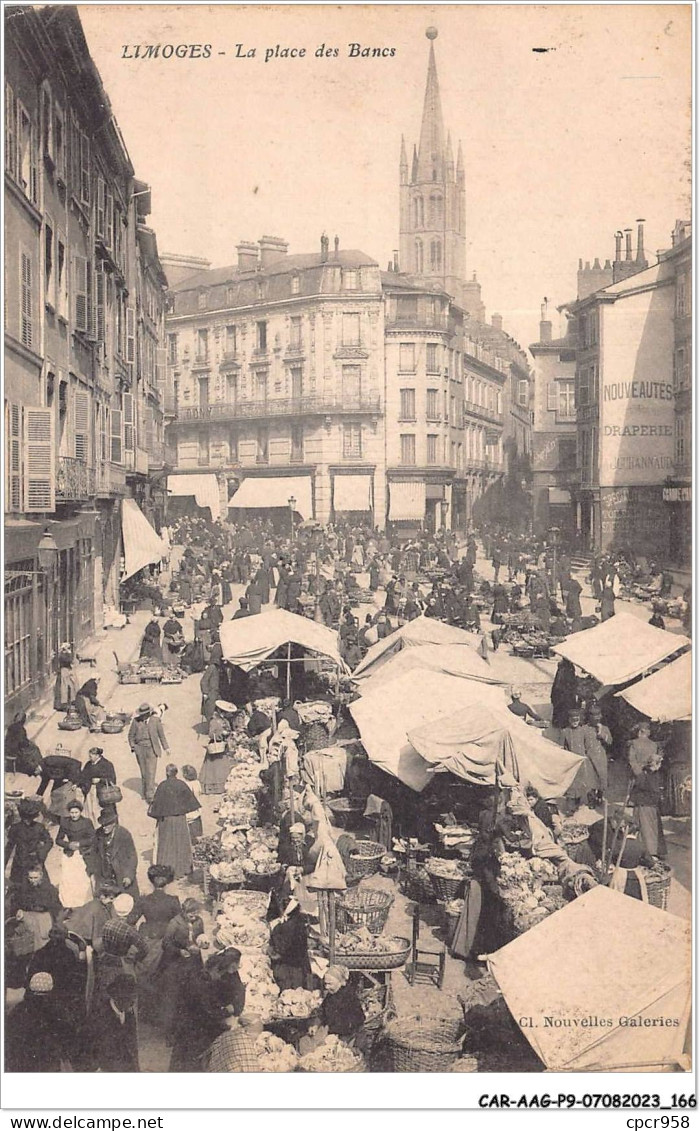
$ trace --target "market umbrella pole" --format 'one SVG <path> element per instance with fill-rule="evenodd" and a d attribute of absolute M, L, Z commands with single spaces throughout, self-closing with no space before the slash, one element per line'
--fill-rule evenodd
<path fill-rule="evenodd" d="M 336 933 L 336 895 L 335 891 L 328 891 L 329 913 L 329 920 L 328 924 L 329 934 L 329 961 L 330 965 L 335 965 Z"/>
<path fill-rule="evenodd" d="M 608 810 L 608 803 L 607 798 L 604 798 L 604 820 L 602 838 L 601 861 L 602 866 L 604 867 L 606 856 L 607 843 L 608 821 L 609 817 Z"/>
<path fill-rule="evenodd" d="M 288 702 L 291 697 L 291 643 L 287 643 L 287 662 L 286 685 L 286 696 Z"/>

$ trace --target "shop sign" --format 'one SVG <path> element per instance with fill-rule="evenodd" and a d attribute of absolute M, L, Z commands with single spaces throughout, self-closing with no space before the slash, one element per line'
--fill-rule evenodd
<path fill-rule="evenodd" d="M 691 492 L 692 490 L 691 486 L 668 486 L 663 488 L 663 500 L 666 502 L 675 503 L 686 502 L 690 503 L 692 500 Z"/>

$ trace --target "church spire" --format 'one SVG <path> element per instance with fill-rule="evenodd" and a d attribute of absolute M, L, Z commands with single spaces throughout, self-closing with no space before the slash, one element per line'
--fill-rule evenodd
<path fill-rule="evenodd" d="M 406 150 L 405 139 L 402 134 L 401 140 L 400 163 L 400 180 L 401 184 L 408 184 L 408 164 Z"/>
<path fill-rule="evenodd" d="M 451 136 L 448 130 L 446 150 L 446 171 L 447 179 L 454 182 L 455 176 L 455 170 Z"/>
<path fill-rule="evenodd" d="M 421 129 L 418 153 L 417 181 L 421 182 L 442 181 L 444 174 L 445 139 L 439 87 L 433 42 L 437 35 L 437 30 L 431 27 L 427 29 L 426 36 L 431 41 Z"/>
<path fill-rule="evenodd" d="M 457 180 L 464 182 L 464 160 L 461 139 L 458 144 L 458 149 L 456 170 Z"/>

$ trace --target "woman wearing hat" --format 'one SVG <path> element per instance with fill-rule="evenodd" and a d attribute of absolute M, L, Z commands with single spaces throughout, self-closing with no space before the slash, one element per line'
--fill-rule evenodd
<path fill-rule="evenodd" d="M 162 941 L 169 923 L 182 912 L 180 902 L 177 896 L 167 893 L 165 889 L 175 878 L 173 869 L 170 865 L 154 864 L 149 867 L 147 877 L 153 888 L 152 892 L 135 900 L 134 906 L 128 917 L 129 923 L 138 927 L 139 934 L 148 947 L 148 955 L 139 963 L 138 972 L 140 978 L 149 979 L 155 972 L 162 957 Z"/>
<path fill-rule="evenodd" d="M 89 902 L 92 897 L 92 887 L 88 870 L 92 865 L 95 837 L 95 830 L 91 820 L 83 815 L 83 804 L 79 799 L 73 799 L 67 804 L 68 816 L 61 819 L 55 845 L 63 849 L 60 879 L 58 888 L 60 900 L 64 908 L 78 908 Z"/>
<path fill-rule="evenodd" d="M 143 798 L 150 804 L 154 797 L 157 761 L 161 754 L 169 754 L 169 748 L 165 735 L 161 719 L 152 710 L 150 704 L 142 702 L 129 728 L 128 741 L 138 763 L 142 781 Z"/>
<path fill-rule="evenodd" d="M 102 784 L 116 786 L 116 773 L 113 764 L 104 757 L 102 748 L 96 747 L 91 747 L 88 752 L 88 760 L 82 768 L 78 784 L 84 796 L 84 816 L 96 824 L 101 809 L 101 805 L 97 795 L 97 790 Z"/>
<path fill-rule="evenodd" d="M 11 859 L 10 883 L 14 885 L 24 881 L 31 865 L 38 861 L 42 867 L 52 847 L 51 837 L 44 825 L 39 819 L 42 808 L 41 802 L 33 798 L 24 798 L 19 801 L 18 812 L 20 820 L 11 826 L 7 832 L 5 850 L 5 868 Z"/>
<path fill-rule="evenodd" d="M 158 786 L 147 814 L 157 821 L 157 864 L 171 866 L 175 880 L 190 874 L 193 866 L 191 844 L 186 815 L 199 809 L 200 805 L 186 782 L 179 779 L 177 766 L 172 763 L 166 766 L 166 778 Z"/>
<path fill-rule="evenodd" d="M 78 691 L 75 698 L 75 706 L 83 725 L 93 732 L 99 731 L 106 716 L 104 709 L 98 699 L 98 678 L 92 677 L 83 684 Z"/>
<path fill-rule="evenodd" d="M 230 771 L 234 764 L 233 760 L 227 749 L 227 740 L 231 732 L 231 722 L 237 710 L 236 705 L 225 700 L 217 700 L 214 705 L 214 712 L 209 725 L 209 741 L 199 775 L 199 780 L 204 794 L 222 794 Z"/>
<path fill-rule="evenodd" d="M 77 681 L 75 676 L 74 655 L 70 642 L 62 643 L 57 658 L 57 677 L 54 692 L 54 710 L 64 710 L 75 700 L 77 692 Z"/>

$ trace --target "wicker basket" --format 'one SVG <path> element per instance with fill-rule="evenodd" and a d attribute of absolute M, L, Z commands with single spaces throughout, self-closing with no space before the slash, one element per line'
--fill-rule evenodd
<path fill-rule="evenodd" d="M 435 903 L 435 894 L 433 884 L 423 866 L 417 869 L 413 867 L 406 870 L 403 881 L 403 889 L 406 897 L 419 903 Z"/>
<path fill-rule="evenodd" d="M 411 951 L 411 941 L 405 938 L 396 936 L 397 950 L 389 952 L 355 952 L 351 953 L 336 949 L 335 959 L 337 963 L 344 965 L 350 970 L 384 971 L 398 968 L 406 964 Z M 328 952 L 328 943 L 325 939 L 321 944 L 324 950 Z"/>
<path fill-rule="evenodd" d="M 97 787 L 97 797 L 101 807 L 111 804 L 119 804 L 123 799 L 122 790 L 116 785 L 99 783 Z"/>
<path fill-rule="evenodd" d="M 124 672 L 119 674 L 119 682 L 123 685 L 127 685 L 140 684 L 141 678 L 139 674 L 134 672 Z"/>
<path fill-rule="evenodd" d="M 251 872 L 244 869 L 245 882 L 248 889 L 262 893 L 270 893 L 275 887 L 279 885 L 284 874 L 284 865 L 280 864 L 273 872 L 263 873 Z"/>
<path fill-rule="evenodd" d="M 417 1015 L 411 1018 L 403 1016 L 388 1023 L 385 1032 L 391 1057 L 394 1072 L 442 1072 L 449 1071 L 461 1052 L 461 1044 L 447 1034 L 454 1031 L 454 1027 L 442 1026 L 437 1022 L 450 1020 L 432 1017 L 421 1017 Z"/>
<path fill-rule="evenodd" d="M 385 926 L 394 898 L 392 894 L 369 888 L 359 887 L 348 891 L 337 899 L 337 924 L 339 932 L 343 932 L 365 926 L 374 935 L 380 935 Z"/>
<path fill-rule="evenodd" d="M 121 719 L 113 719 L 108 721 L 103 722 L 101 728 L 103 733 L 110 734 L 114 734 L 121 733 L 124 729 L 126 725 L 125 721 Z"/>
<path fill-rule="evenodd" d="M 374 874 L 378 870 L 380 861 L 385 854 L 386 850 L 383 845 L 372 841 L 357 841 L 355 847 L 350 853 L 346 863 L 346 876 L 350 881 Z"/>
<path fill-rule="evenodd" d="M 436 896 L 439 900 L 448 901 L 460 897 L 463 893 L 465 884 L 470 877 L 467 873 L 460 878 L 450 878 L 437 874 L 429 869 L 427 869 Z"/>
<path fill-rule="evenodd" d="M 236 891 L 234 902 L 237 907 L 243 908 L 252 916 L 264 919 L 268 909 L 269 901 L 269 894 L 254 890 L 242 888 Z"/>
<path fill-rule="evenodd" d="M 374 1036 L 391 1020 L 396 1016 L 392 988 L 388 980 L 385 984 L 376 986 L 360 991 L 359 996 L 363 1009 L 373 1000 L 377 1002 L 381 1008 L 367 1018 L 359 1031 Z"/>
<path fill-rule="evenodd" d="M 58 729 L 68 731 L 76 731 L 82 728 L 83 724 L 80 718 L 76 715 L 66 715 L 58 724 Z"/>
<path fill-rule="evenodd" d="M 663 910 L 667 909 L 670 888 L 673 873 L 670 865 L 657 865 L 655 869 L 644 869 L 644 874 L 649 904 Z"/>

